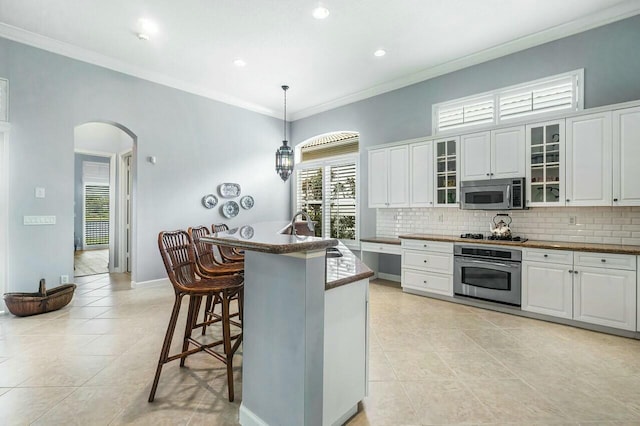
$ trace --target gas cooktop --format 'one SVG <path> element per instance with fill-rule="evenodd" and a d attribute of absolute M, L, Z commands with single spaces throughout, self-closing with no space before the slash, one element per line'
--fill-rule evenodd
<path fill-rule="evenodd" d="M 487 240 L 498 241 L 526 242 L 528 239 L 518 236 L 514 236 L 504 237 L 491 235 L 486 238 Z M 480 233 L 467 233 L 460 235 L 460 238 L 466 239 L 483 240 L 485 239 L 484 235 Z"/>

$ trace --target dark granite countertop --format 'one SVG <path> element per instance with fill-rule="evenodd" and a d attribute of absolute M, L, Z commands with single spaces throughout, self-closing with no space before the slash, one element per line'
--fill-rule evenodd
<path fill-rule="evenodd" d="M 295 236 L 279 233 L 288 226 L 289 222 L 277 222 L 265 222 L 244 226 L 213 234 L 207 237 L 202 237 L 202 241 L 249 250 L 274 254 L 285 254 L 297 252 L 324 250 L 330 247 L 338 246 L 338 250 L 342 253 L 342 257 L 326 257 L 326 280 L 325 291 L 334 288 L 373 276 L 373 271 L 369 268 L 345 246 L 336 239 L 307 236 Z"/>
<path fill-rule="evenodd" d="M 311 236 L 292 235 L 279 233 L 284 229 L 288 227 L 289 222 L 277 221 L 275 222 L 263 222 L 231 229 L 227 231 L 213 234 L 207 237 L 203 237 L 202 241 L 233 247 L 241 249 L 276 254 L 284 254 L 298 252 L 321 250 L 338 245 L 338 240 L 331 238 L 322 238 Z"/>
<path fill-rule="evenodd" d="M 573 242 L 543 241 L 529 240 L 525 242 L 518 242 L 494 240 L 485 240 L 464 239 L 457 236 L 451 236 L 424 234 L 409 234 L 405 235 L 401 235 L 397 238 L 447 242 L 496 245 L 520 247 L 523 248 L 532 248 L 594 252 L 621 254 L 640 255 L 640 246 L 634 245 L 600 244 L 594 243 Z"/>
<path fill-rule="evenodd" d="M 337 248 L 343 255 L 342 257 L 332 258 L 327 257 L 326 266 L 326 283 L 325 290 L 327 290 L 367 278 L 369 278 L 374 275 L 373 271 L 369 268 L 343 244 L 340 242 Z"/>

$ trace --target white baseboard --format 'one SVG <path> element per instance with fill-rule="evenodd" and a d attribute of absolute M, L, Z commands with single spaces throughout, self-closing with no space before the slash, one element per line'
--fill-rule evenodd
<path fill-rule="evenodd" d="M 397 282 L 401 282 L 401 276 L 399 275 L 384 273 L 378 273 L 377 276 L 378 278 L 391 281 Z"/>
<path fill-rule="evenodd" d="M 239 414 L 239 421 L 242 426 L 270 426 L 260 418 L 245 406 L 244 403 L 241 403 Z"/>
<path fill-rule="evenodd" d="M 140 282 L 137 282 L 131 281 L 131 288 L 133 289 L 144 288 L 161 286 L 166 285 L 171 285 L 171 283 L 168 278 L 162 278 L 164 279 L 159 279 Z"/>

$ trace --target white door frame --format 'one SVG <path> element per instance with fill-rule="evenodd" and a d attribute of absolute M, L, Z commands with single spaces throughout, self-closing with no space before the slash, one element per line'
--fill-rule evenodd
<path fill-rule="evenodd" d="M 8 261 L 8 206 L 9 202 L 8 189 L 9 191 L 8 180 L 9 176 L 8 169 L 9 165 L 8 156 L 8 144 L 10 128 L 10 123 L 0 122 L 0 294 L 4 294 L 7 290 L 9 262 Z M 4 301 L 0 302 L 0 313 L 6 312 Z"/>
<path fill-rule="evenodd" d="M 118 164 L 119 170 L 118 177 L 119 199 L 118 218 L 119 248 L 118 253 L 119 257 L 118 268 L 118 272 L 130 272 L 131 268 L 132 246 L 131 248 L 132 233 L 132 203 L 133 199 L 132 195 L 133 171 L 133 148 L 122 153 L 118 154 Z M 127 174 L 127 166 L 126 161 L 128 157 L 130 160 L 129 171 Z M 129 267 L 127 270 L 127 253 L 129 256 Z M 128 254 L 126 248 L 129 248 Z M 128 200 L 126 195 L 129 194 Z M 128 226 L 129 232 L 126 231 Z"/>
<path fill-rule="evenodd" d="M 76 149 L 74 153 L 105 157 L 110 158 L 109 175 L 109 273 L 120 272 L 114 267 L 116 251 L 120 252 L 121 246 L 121 241 L 118 248 L 115 245 L 115 219 L 116 215 L 115 208 L 116 172 L 116 154 L 107 152 L 84 150 Z M 84 207 L 83 205 L 83 227 L 84 225 Z"/>

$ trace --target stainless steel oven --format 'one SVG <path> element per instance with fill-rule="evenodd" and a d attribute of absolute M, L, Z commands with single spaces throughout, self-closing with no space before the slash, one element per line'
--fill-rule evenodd
<path fill-rule="evenodd" d="M 475 244 L 466 245 L 460 244 L 454 244 L 454 294 L 518 306 L 521 306 L 521 250 L 515 249 L 497 248 Z"/>

